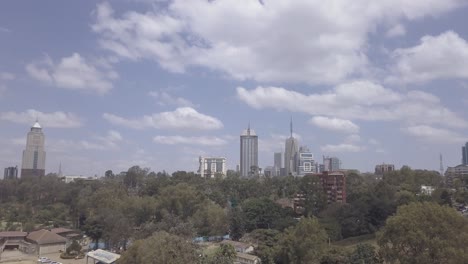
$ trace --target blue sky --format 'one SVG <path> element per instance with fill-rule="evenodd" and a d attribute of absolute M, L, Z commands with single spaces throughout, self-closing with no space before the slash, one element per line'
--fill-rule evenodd
<path fill-rule="evenodd" d="M 459 165 L 461 145 L 468 140 L 468 35 L 467 0 L 359 1 L 272 0 L 254 1 L 223 0 L 209 1 L 203 0 L 29 1 L 18 0 L 0 2 L 0 167 L 20 165 L 26 134 L 37 116 L 46 134 L 47 172 L 56 172 L 61 162 L 65 174 L 101 175 L 108 169 L 118 172 L 136 164 L 156 171 L 197 170 L 199 155 L 227 157 L 228 168 L 234 169 L 239 160 L 239 135 L 249 122 L 259 137 L 259 159 L 261 168 L 273 164 L 273 152 L 284 151 L 284 141 L 289 132 L 289 119 L 293 117 L 295 133 L 302 145 L 307 145 L 320 161 L 323 154 L 340 157 L 343 167 L 372 172 L 375 165 L 382 162 L 439 170 L 439 153 L 443 153 L 445 165 Z"/>

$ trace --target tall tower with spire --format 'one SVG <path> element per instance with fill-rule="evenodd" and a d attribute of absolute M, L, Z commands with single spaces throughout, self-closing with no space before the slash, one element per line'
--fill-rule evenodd
<path fill-rule="evenodd" d="M 247 130 L 244 130 L 240 137 L 240 175 L 243 177 L 249 177 L 257 174 L 259 170 L 258 165 L 258 137 L 255 133 L 255 131 L 250 128 L 250 121 Z"/>
<path fill-rule="evenodd" d="M 34 177 L 41 177 L 45 175 L 45 167 L 46 153 L 44 149 L 45 137 L 41 127 L 37 120 L 31 128 L 27 135 L 26 147 L 23 152 L 21 174 L 21 178 Z"/>
<path fill-rule="evenodd" d="M 285 162 L 284 164 L 285 168 L 286 176 L 293 175 L 297 175 L 297 168 L 298 162 L 297 164 L 298 150 L 298 143 L 297 139 L 293 137 L 293 125 L 292 118 L 291 116 L 290 125 L 290 136 L 287 140 L 286 138 L 285 147 Z"/>

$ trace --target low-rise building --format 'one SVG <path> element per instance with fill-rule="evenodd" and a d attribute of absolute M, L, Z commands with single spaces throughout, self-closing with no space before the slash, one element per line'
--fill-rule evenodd
<path fill-rule="evenodd" d="M 88 259 L 91 258 L 93 262 L 93 263 L 112 264 L 116 263 L 120 256 L 119 254 L 114 253 L 100 249 L 96 249 L 98 250 L 88 252 L 86 255 L 86 263 L 88 263 Z"/>
<path fill-rule="evenodd" d="M 0 253 L 5 249 L 20 249 L 21 245 L 24 241 L 25 237 L 27 236 L 27 232 L 13 231 L 2 231 L 4 232 L 0 232 Z"/>
<path fill-rule="evenodd" d="M 249 253 L 254 251 L 254 249 L 252 245 L 237 241 L 227 240 L 225 240 L 220 243 L 222 244 L 229 245 L 233 246 L 237 253 Z"/>
<path fill-rule="evenodd" d="M 421 185 L 421 191 L 420 189 L 421 194 L 426 195 L 430 195 L 428 196 L 432 195 L 432 192 L 436 189 L 432 186 L 429 186 Z"/>
<path fill-rule="evenodd" d="M 20 249 L 24 252 L 30 254 L 36 254 L 41 255 L 45 254 L 63 252 L 66 248 L 66 244 L 67 240 L 63 237 L 45 229 L 40 230 L 31 232 L 25 237 L 25 242 Z"/>
<path fill-rule="evenodd" d="M 78 180 L 82 180 L 89 181 L 96 180 L 97 178 L 97 176 L 92 176 L 74 175 L 67 175 L 62 177 L 62 180 L 66 182 L 64 183 L 70 183 Z"/>
<path fill-rule="evenodd" d="M 236 259 L 234 263 L 239 264 L 259 264 L 261 263 L 261 259 L 257 256 L 249 254 L 241 253 L 238 252 L 236 256 Z"/>

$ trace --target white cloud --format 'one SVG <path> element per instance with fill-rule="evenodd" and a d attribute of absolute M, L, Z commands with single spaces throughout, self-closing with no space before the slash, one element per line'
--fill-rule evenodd
<path fill-rule="evenodd" d="M 421 140 L 428 141 L 434 143 L 450 143 L 465 142 L 468 137 L 468 135 L 464 136 L 452 130 L 443 129 L 425 125 L 420 125 L 418 126 L 412 126 L 402 129 L 402 130 L 408 134 L 416 137 Z"/>
<path fill-rule="evenodd" d="M 365 69 L 368 64 L 366 53 L 368 35 L 380 24 L 384 24 L 388 28 L 402 20 L 414 20 L 428 15 L 435 16 L 452 10 L 465 3 L 461 0 L 418 0 L 346 1 L 332 0 L 328 1 L 310 0 L 280 1 L 246 1 L 231 0 L 217 1 L 195 0 L 173 0 L 168 2 L 167 8 L 160 7 L 144 13 L 131 11 L 116 15 L 108 3 L 99 4 L 96 13 L 96 21 L 92 28 L 100 37 L 100 45 L 120 56 L 134 60 L 149 59 L 157 61 L 163 68 L 173 72 L 184 72 L 189 66 L 200 66 L 224 72 L 237 79 L 253 79 L 258 81 L 283 82 L 335 83 L 354 75 Z"/>
<path fill-rule="evenodd" d="M 344 141 L 346 143 L 352 143 L 359 142 L 361 141 L 361 137 L 360 136 L 356 134 L 352 134 L 352 135 L 347 136 Z"/>
<path fill-rule="evenodd" d="M 221 138 L 217 137 L 204 137 L 206 136 L 196 137 L 174 136 L 156 136 L 153 138 L 153 142 L 160 144 L 176 145 L 177 144 L 193 145 L 212 146 L 217 146 L 226 145 L 227 141 Z"/>
<path fill-rule="evenodd" d="M 99 94 L 104 94 L 113 88 L 112 81 L 118 78 L 118 74 L 112 70 L 109 64 L 102 63 L 102 59 L 94 62 L 88 61 L 79 54 L 75 53 L 69 57 L 65 57 L 57 64 L 47 57 L 42 61 L 38 63 L 31 63 L 26 66 L 26 70 L 30 76 L 42 82 L 64 89 L 88 91 L 95 92 Z"/>
<path fill-rule="evenodd" d="M 163 91 L 152 91 L 148 93 L 149 96 L 154 97 L 159 105 L 165 106 L 169 105 L 173 105 L 181 107 L 194 107 L 195 105 L 190 101 L 184 98 L 180 97 L 175 97 L 168 93 Z"/>
<path fill-rule="evenodd" d="M 342 143 L 344 144 L 334 145 L 329 144 L 320 147 L 323 152 L 328 153 L 334 153 L 353 152 L 360 152 L 364 150 L 365 150 L 365 148 L 357 145 Z"/>
<path fill-rule="evenodd" d="M 43 128 L 53 128 L 51 127 L 60 128 L 71 128 L 78 127 L 82 126 L 82 122 L 80 118 L 76 115 L 72 113 L 59 111 L 48 113 L 41 112 L 33 109 L 29 109 L 24 112 L 12 112 L 14 111 L 0 113 L 0 120 L 3 120 L 21 124 L 31 125 L 38 119 Z"/>
<path fill-rule="evenodd" d="M 248 90 L 242 87 L 237 87 L 237 95 L 239 99 L 255 109 L 271 108 L 281 111 L 303 112 L 312 115 L 327 115 L 331 113 L 338 118 L 353 120 L 384 121 L 394 121 L 398 120 L 413 124 L 439 124 L 452 127 L 468 127 L 468 122 L 455 113 L 444 107 L 434 95 L 420 91 L 410 91 L 406 93 L 396 92 L 369 81 L 356 81 L 340 85 L 331 90 L 320 93 L 305 94 L 279 87 L 264 87 L 260 86 L 252 90 Z"/>
<path fill-rule="evenodd" d="M 404 36 L 406 34 L 406 30 L 404 26 L 402 24 L 398 24 L 390 28 L 386 33 L 386 37 L 391 38 L 395 37 Z"/>
<path fill-rule="evenodd" d="M 128 119 L 115 115 L 107 113 L 103 113 L 103 118 L 115 125 L 119 125 L 137 129 L 149 128 L 164 129 L 187 130 L 208 130 L 219 129 L 223 127 L 223 125 L 221 121 L 215 118 L 198 112 L 194 109 L 189 107 L 182 107 L 170 112 L 163 112 L 150 115 L 146 115 L 141 118 L 135 119 Z"/>
<path fill-rule="evenodd" d="M 310 123 L 315 125 L 321 128 L 334 131 L 349 133 L 358 133 L 359 131 L 359 126 L 358 126 L 351 121 L 342 119 L 325 117 L 323 116 L 316 116 L 309 120 Z"/>
<path fill-rule="evenodd" d="M 398 49 L 393 52 L 393 58 L 395 62 L 394 76 L 388 78 L 388 81 L 395 82 L 421 83 L 437 79 L 446 79 L 457 78 L 468 79 L 468 44 L 466 40 L 462 38 L 456 33 L 451 30 L 437 36 L 423 36 L 419 45 L 413 47 L 402 49 Z"/>

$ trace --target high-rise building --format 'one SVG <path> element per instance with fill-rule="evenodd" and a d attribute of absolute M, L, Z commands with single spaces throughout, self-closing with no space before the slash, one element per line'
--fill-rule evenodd
<path fill-rule="evenodd" d="M 41 177 L 45 175 L 45 169 L 46 153 L 44 150 L 45 137 L 40 124 L 36 121 L 31 128 L 30 132 L 28 132 L 27 137 L 26 147 L 23 152 L 21 174 L 21 178 L 30 177 Z"/>
<path fill-rule="evenodd" d="M 273 171 L 274 176 L 283 176 L 281 175 L 282 161 L 282 154 L 281 152 L 278 152 L 274 153 L 274 173 Z"/>
<path fill-rule="evenodd" d="M 298 164 L 297 175 L 299 176 L 303 176 L 306 174 L 314 173 L 316 172 L 316 168 L 314 159 L 313 155 L 310 151 L 306 146 L 302 146 L 299 150 L 298 159 Z"/>
<path fill-rule="evenodd" d="M 17 179 L 18 177 L 18 167 L 16 166 L 14 167 L 8 167 L 4 169 L 4 178 L 2 179 Z"/>
<path fill-rule="evenodd" d="M 387 164 L 383 163 L 375 166 L 375 174 L 378 175 L 382 175 L 388 172 L 394 171 L 395 170 L 395 166 L 392 164 Z"/>
<path fill-rule="evenodd" d="M 202 178 L 213 178 L 217 175 L 226 176 L 227 169 L 226 168 L 226 158 L 222 157 L 206 157 L 200 156 L 199 159 L 199 167 L 198 172 Z"/>
<path fill-rule="evenodd" d="M 293 131 L 292 120 L 291 118 L 290 127 L 290 136 L 287 140 L 286 138 L 285 147 L 285 164 L 284 164 L 286 176 L 293 175 L 297 175 L 297 171 L 296 170 L 297 166 L 298 146 L 298 141 L 293 136 Z"/>
<path fill-rule="evenodd" d="M 335 157 L 333 157 L 323 156 L 323 164 L 324 166 L 323 171 L 339 171 L 341 167 L 341 162 L 339 158 Z"/>
<path fill-rule="evenodd" d="M 468 142 L 466 142 L 465 146 L 462 146 L 462 165 L 468 165 Z"/>
<path fill-rule="evenodd" d="M 257 174 L 259 170 L 258 165 L 258 137 L 255 133 L 255 131 L 250 129 L 250 123 L 248 129 L 244 130 L 240 137 L 240 175 L 243 177 L 249 177 Z"/>

